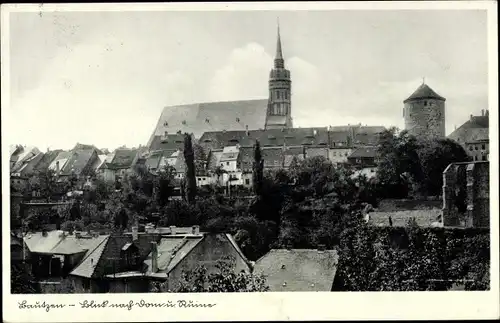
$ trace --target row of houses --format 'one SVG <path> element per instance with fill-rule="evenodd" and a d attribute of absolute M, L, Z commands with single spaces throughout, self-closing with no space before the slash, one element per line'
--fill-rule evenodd
<path fill-rule="evenodd" d="M 271 291 L 329 291 L 333 289 L 338 260 L 337 252 L 332 250 L 304 250 L 278 249 L 272 250 L 255 262 L 248 261 L 231 235 L 223 233 L 211 234 L 200 232 L 198 226 L 184 228 L 179 227 L 159 228 L 148 227 L 142 233 L 136 228 L 129 232 L 118 234 L 106 234 L 56 231 L 32 233 L 22 238 L 11 236 L 12 262 L 24 262 L 42 287 L 56 283 L 70 285 L 76 293 L 118 293 L 122 292 L 137 293 L 150 291 L 152 282 L 160 282 L 168 290 L 174 289 L 181 281 L 183 272 L 204 265 L 209 272 L 214 272 L 218 261 L 232 261 L 235 273 L 242 272 L 263 274 Z"/>
<path fill-rule="evenodd" d="M 54 150 L 45 152 L 41 152 L 38 148 L 27 146 L 16 146 L 11 149 L 10 161 L 11 177 L 11 186 L 15 191 L 20 192 L 25 189 L 31 176 L 38 174 L 43 174 L 48 171 L 52 171 L 58 182 L 64 182 L 75 178 L 82 186 L 88 178 L 96 176 L 107 181 L 115 181 L 117 176 L 122 176 L 126 173 L 131 171 L 132 167 L 138 162 L 145 148 L 120 148 L 111 153 L 99 149 L 92 145 L 77 144 L 73 149 L 67 151 L 63 150 Z"/>
<path fill-rule="evenodd" d="M 227 173 L 236 173 L 216 179 L 226 183 L 229 178 L 237 177 L 238 184 L 244 185 L 249 179 L 242 175 L 251 169 L 253 160 L 253 146 L 258 140 L 263 150 L 264 168 L 288 168 L 294 157 L 300 160 L 309 157 L 322 156 L 336 163 L 351 163 L 360 166 L 370 166 L 374 164 L 375 148 L 378 136 L 384 129 L 384 127 L 353 126 L 321 128 L 299 128 L 243 131 L 221 131 L 207 132 L 194 141 L 203 151 L 205 169 L 198 169 L 198 181 L 201 186 L 215 182 L 214 171 L 220 167 Z M 12 186 L 23 186 L 31 175 L 52 170 L 61 182 L 72 176 L 83 178 L 92 174 L 110 182 L 132 171 L 135 165 L 142 163 L 153 173 L 168 165 L 175 169 L 177 178 L 182 178 L 185 170 L 183 155 L 184 135 L 179 133 L 171 134 L 166 133 L 162 136 L 156 136 L 149 147 L 117 149 L 111 153 L 99 149 L 92 145 L 78 144 L 70 151 L 58 150 L 42 152 L 35 147 L 17 146 L 13 147 L 10 154 L 11 182 Z"/>

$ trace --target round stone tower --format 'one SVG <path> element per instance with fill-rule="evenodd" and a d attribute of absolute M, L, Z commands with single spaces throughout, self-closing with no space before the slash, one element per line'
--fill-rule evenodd
<path fill-rule="evenodd" d="M 413 94 L 404 101 L 404 106 L 403 115 L 405 123 L 405 130 L 418 138 L 426 137 L 430 139 L 440 139 L 445 137 L 445 98 L 441 96 L 434 91 L 427 85 L 424 82 Z"/>

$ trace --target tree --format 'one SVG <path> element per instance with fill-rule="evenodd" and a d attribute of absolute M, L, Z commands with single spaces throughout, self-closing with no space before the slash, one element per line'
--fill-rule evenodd
<path fill-rule="evenodd" d="M 252 177 L 254 193 L 258 196 L 262 196 L 263 182 L 263 176 L 264 162 L 262 158 L 262 154 L 259 141 L 258 140 L 255 142 L 254 149 L 253 174 L 253 179 Z"/>
<path fill-rule="evenodd" d="M 418 153 L 420 145 L 416 138 L 408 133 L 407 131 L 403 131 L 397 134 L 397 128 L 391 128 L 386 130 L 380 135 L 377 150 L 378 167 L 377 168 L 377 179 L 379 183 L 383 188 L 381 191 L 386 193 L 387 197 L 391 197 L 395 198 L 406 197 L 410 191 L 419 193 L 421 189 L 420 185 L 422 181 L 423 176 Z"/>
<path fill-rule="evenodd" d="M 184 158 L 186 166 L 186 188 L 185 186 L 186 194 L 186 200 L 190 203 L 194 203 L 196 196 L 196 170 L 194 160 L 194 154 L 192 141 L 192 137 L 187 133 L 185 133 L 184 138 Z"/>
<path fill-rule="evenodd" d="M 426 194 L 427 195 L 436 196 L 441 195 L 442 191 L 443 179 L 442 173 L 449 164 L 457 162 L 464 162 L 470 160 L 466 152 L 461 145 L 450 139 L 439 139 L 437 140 L 428 140 L 422 141 L 420 149 L 418 150 L 419 160 L 420 160 L 424 176 L 422 185 Z"/>
<path fill-rule="evenodd" d="M 156 199 L 160 207 L 164 207 L 168 202 L 173 193 L 174 185 L 174 180 L 175 168 L 171 166 L 164 166 L 164 168 L 158 172 L 158 175 L 155 182 Z"/>
<path fill-rule="evenodd" d="M 215 167 L 214 172 L 214 173 L 217 177 L 217 185 L 221 185 L 220 179 L 223 174 L 227 173 L 223 168 L 223 167 L 219 165 Z"/>
<path fill-rule="evenodd" d="M 31 294 L 36 293 L 39 291 L 34 278 L 32 274 L 28 271 L 24 265 L 20 264 L 11 264 L 11 293 L 16 294 Z"/>
<path fill-rule="evenodd" d="M 225 258 L 217 261 L 213 271 L 209 271 L 206 266 L 199 266 L 191 270 L 187 270 L 183 271 L 181 281 L 171 290 L 166 290 L 163 284 L 154 284 L 152 290 L 155 292 L 167 292 L 165 291 L 180 293 L 207 292 L 264 292 L 270 290 L 266 284 L 265 279 L 262 275 L 255 275 L 245 272 L 235 273 L 235 259 Z"/>

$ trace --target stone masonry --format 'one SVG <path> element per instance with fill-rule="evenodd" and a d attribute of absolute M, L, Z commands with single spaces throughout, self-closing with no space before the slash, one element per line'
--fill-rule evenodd
<path fill-rule="evenodd" d="M 489 202 L 489 162 L 476 162 L 454 163 L 449 165 L 443 173 L 443 225 L 450 227 L 481 227 L 485 228 L 489 227 L 489 219 L 490 213 Z"/>

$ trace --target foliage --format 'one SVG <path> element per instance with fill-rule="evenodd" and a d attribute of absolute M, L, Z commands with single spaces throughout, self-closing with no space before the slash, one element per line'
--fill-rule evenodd
<path fill-rule="evenodd" d="M 255 195 L 259 197 L 263 196 L 263 179 L 264 161 L 262 157 L 262 154 L 259 141 L 257 140 L 254 145 L 254 153 L 253 170 L 253 174 L 252 178 L 253 184 L 252 186 L 254 190 Z"/>
<path fill-rule="evenodd" d="M 24 264 L 11 264 L 11 293 L 16 294 L 32 294 L 38 292 L 38 286 L 34 282 L 35 280 L 31 273 L 28 271 Z"/>
<path fill-rule="evenodd" d="M 195 159 L 192 141 L 192 137 L 187 133 L 185 133 L 184 138 L 184 150 L 183 150 L 186 167 L 186 184 L 185 188 L 186 192 L 186 200 L 190 203 L 194 203 L 196 196 L 196 188 L 197 190 L 196 181 L 196 176 Z"/>
<path fill-rule="evenodd" d="M 467 161 L 468 157 L 464 149 L 457 143 L 448 139 L 418 139 L 410 135 L 406 130 L 397 134 L 397 129 L 392 128 L 383 132 L 380 137 L 377 153 L 379 162 L 377 172 L 377 179 L 381 187 L 380 192 L 386 193 L 383 197 L 398 198 L 403 198 L 409 195 L 415 197 L 440 195 L 443 183 L 442 174 L 445 169 L 450 163 Z"/>
<path fill-rule="evenodd" d="M 165 166 L 158 174 L 157 178 L 155 180 L 156 200 L 159 206 L 160 207 L 164 207 L 168 202 L 173 193 L 174 185 L 174 181 L 175 169 L 171 166 Z"/>
<path fill-rule="evenodd" d="M 441 194 L 443 182 L 442 173 L 449 164 L 457 162 L 464 162 L 470 160 L 466 152 L 461 145 L 450 139 L 441 139 L 439 140 L 428 140 L 423 142 L 418 152 L 419 158 L 424 176 L 422 185 L 427 195 L 435 196 Z"/>
<path fill-rule="evenodd" d="M 339 268 L 337 272 L 337 284 L 336 289 L 351 291 L 423 291 L 449 290 L 455 283 L 465 282 L 465 288 L 471 290 L 489 290 L 489 237 L 487 233 L 473 233 L 468 237 L 469 232 L 462 230 L 451 231 L 440 228 L 419 228 L 413 224 L 402 230 L 391 228 L 382 229 L 370 227 L 360 221 L 358 224 L 345 231 L 341 238 Z"/>
<path fill-rule="evenodd" d="M 235 263 L 233 259 L 221 259 L 216 262 L 214 270 L 210 270 L 205 266 L 198 266 L 191 270 L 185 270 L 182 274 L 182 278 L 172 290 L 165 290 L 165 287 L 160 284 L 155 284 L 152 291 L 159 292 L 164 292 L 166 291 L 180 293 L 211 292 L 264 292 L 269 290 L 267 285 L 263 276 L 250 274 L 246 272 L 235 273 Z"/>

